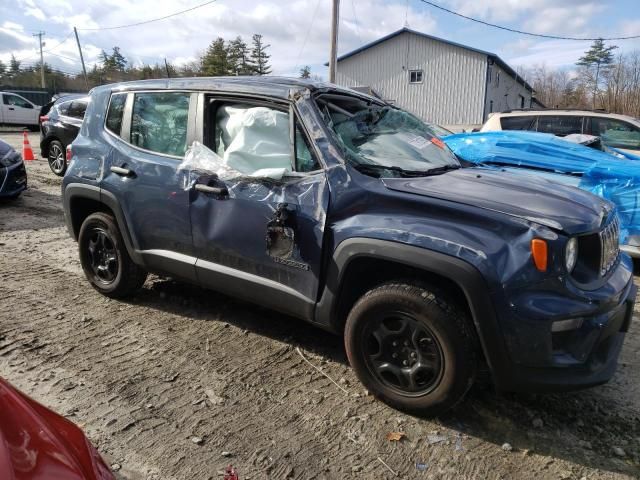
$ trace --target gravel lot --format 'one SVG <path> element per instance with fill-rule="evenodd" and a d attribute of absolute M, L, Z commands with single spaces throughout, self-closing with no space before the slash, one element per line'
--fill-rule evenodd
<path fill-rule="evenodd" d="M 582 392 L 558 395 L 497 395 L 488 387 L 474 387 L 467 400 L 448 416 L 426 421 L 393 410 L 367 396 L 348 366 L 341 340 L 296 320 L 186 284 L 151 276 L 141 293 L 126 302 L 106 299 L 90 288 L 80 269 L 76 246 L 65 230 L 60 198 L 60 179 L 52 174 L 43 159 L 28 163 L 29 189 L 18 201 L 0 203 L 0 374 L 26 393 L 79 424 L 123 479 L 222 479 L 222 469 L 230 463 L 237 467 L 241 479 L 380 479 L 393 478 L 422 479 L 527 479 L 640 478 L 640 321 L 633 319 L 616 377 L 609 384 Z M 0 132 L 0 137 L 21 148 L 21 134 Z M 339 388 L 304 361 L 299 352 L 338 383 Z M 388 432 L 405 432 L 404 440 L 396 442 L 385 439 Z M 30 134 L 31 143 L 37 153 L 38 134 Z"/>

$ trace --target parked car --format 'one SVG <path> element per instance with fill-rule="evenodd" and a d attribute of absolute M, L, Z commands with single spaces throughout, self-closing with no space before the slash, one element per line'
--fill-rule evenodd
<path fill-rule="evenodd" d="M 12 146 L 0 139 L 0 198 L 16 199 L 27 187 L 27 175 L 23 160 L 20 154 L 14 150 Z"/>
<path fill-rule="evenodd" d="M 526 130 L 563 136 L 571 134 L 585 134 L 600 137 L 603 143 L 607 146 L 629 152 L 636 155 L 640 154 L 640 121 L 625 115 L 612 114 L 601 110 L 563 110 L 555 109 L 543 110 L 526 109 L 522 110 L 510 110 L 500 113 L 491 114 L 481 129 L 481 132 L 507 130 Z"/>
<path fill-rule="evenodd" d="M 34 131 L 38 128 L 38 115 L 41 108 L 20 95 L 10 92 L 0 92 L 0 125 L 9 125 L 21 127 L 27 127 Z"/>
<path fill-rule="evenodd" d="M 343 336 L 349 361 L 367 390 L 394 407 L 426 415 L 438 414 L 459 402 L 473 383 L 478 369 L 488 368 L 498 389 L 510 391 L 566 390 L 601 384 L 611 378 L 633 312 L 635 289 L 630 258 L 618 249 L 619 222 L 613 204 L 587 192 L 541 179 L 464 166 L 422 120 L 372 97 L 330 84 L 274 77 L 230 77 L 141 81 L 93 88 L 83 127 L 71 148 L 71 161 L 62 184 L 65 216 L 70 234 L 77 239 L 81 264 L 87 279 L 94 289 L 111 298 L 134 294 L 143 284 L 149 271 L 159 272 L 299 317 Z"/>
<path fill-rule="evenodd" d="M 640 258 L 640 157 L 627 153 L 623 155 L 616 152 L 605 152 L 573 142 L 581 138 L 558 137 L 549 134 L 521 131 L 508 131 L 453 134 L 442 139 L 460 159 L 476 164 L 495 166 L 512 171 L 524 172 L 592 192 L 611 201 L 616 205 L 621 227 L 621 248 L 633 257 Z"/>
<path fill-rule="evenodd" d="M 7 480 L 19 479 L 40 480 L 62 479 L 67 480 L 116 480 L 100 455 L 76 425 L 38 403 L 13 387 L 5 380 L 0 377 L 0 478 Z"/>
<path fill-rule="evenodd" d="M 86 95 L 66 95 L 60 97 L 42 108 L 40 118 L 40 148 L 42 157 L 46 158 L 53 173 L 59 176 L 63 176 L 67 168 L 66 155 L 66 149 L 76 137 L 81 127 L 89 99 Z"/>

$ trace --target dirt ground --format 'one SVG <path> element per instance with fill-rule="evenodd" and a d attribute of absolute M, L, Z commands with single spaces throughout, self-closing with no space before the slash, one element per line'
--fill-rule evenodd
<path fill-rule="evenodd" d="M 0 374 L 26 393 L 80 425 L 122 479 L 221 479 L 224 466 L 236 465 L 241 479 L 391 479 L 609 479 L 640 478 L 640 322 L 634 318 L 615 378 L 606 385 L 577 393 L 546 395 L 499 395 L 486 387 L 475 387 L 465 401 L 444 418 L 425 420 L 395 411 L 367 395 L 348 366 L 341 340 L 292 318 L 169 279 L 151 277 L 140 294 L 125 302 L 106 299 L 90 288 L 80 269 L 76 246 L 65 230 L 60 195 L 60 179 L 52 174 L 43 159 L 28 163 L 29 188 L 17 201 L 0 203 Z M 20 148 L 22 135 L 0 132 L 0 137 Z M 395 443 L 385 438 L 388 432 L 405 432 L 405 439 Z M 304 361 L 300 353 L 336 381 L 337 386 Z M 37 152 L 38 135 L 29 135 Z"/>

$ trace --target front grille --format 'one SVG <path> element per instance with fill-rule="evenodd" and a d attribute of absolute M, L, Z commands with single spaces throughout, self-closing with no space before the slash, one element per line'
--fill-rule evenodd
<path fill-rule="evenodd" d="M 617 214 L 599 234 L 601 250 L 600 275 L 602 276 L 606 275 L 614 265 L 618 257 L 619 251 L 619 221 Z"/>

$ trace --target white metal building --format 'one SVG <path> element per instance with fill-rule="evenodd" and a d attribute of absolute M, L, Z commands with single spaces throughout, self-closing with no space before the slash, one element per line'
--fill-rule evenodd
<path fill-rule="evenodd" d="M 415 114 L 425 120 L 458 130 L 482 124 L 491 112 L 531 107 L 533 88 L 496 54 L 469 47 L 409 29 L 403 28 L 338 58 L 336 81 L 340 86 L 369 88 L 384 99 Z"/>

